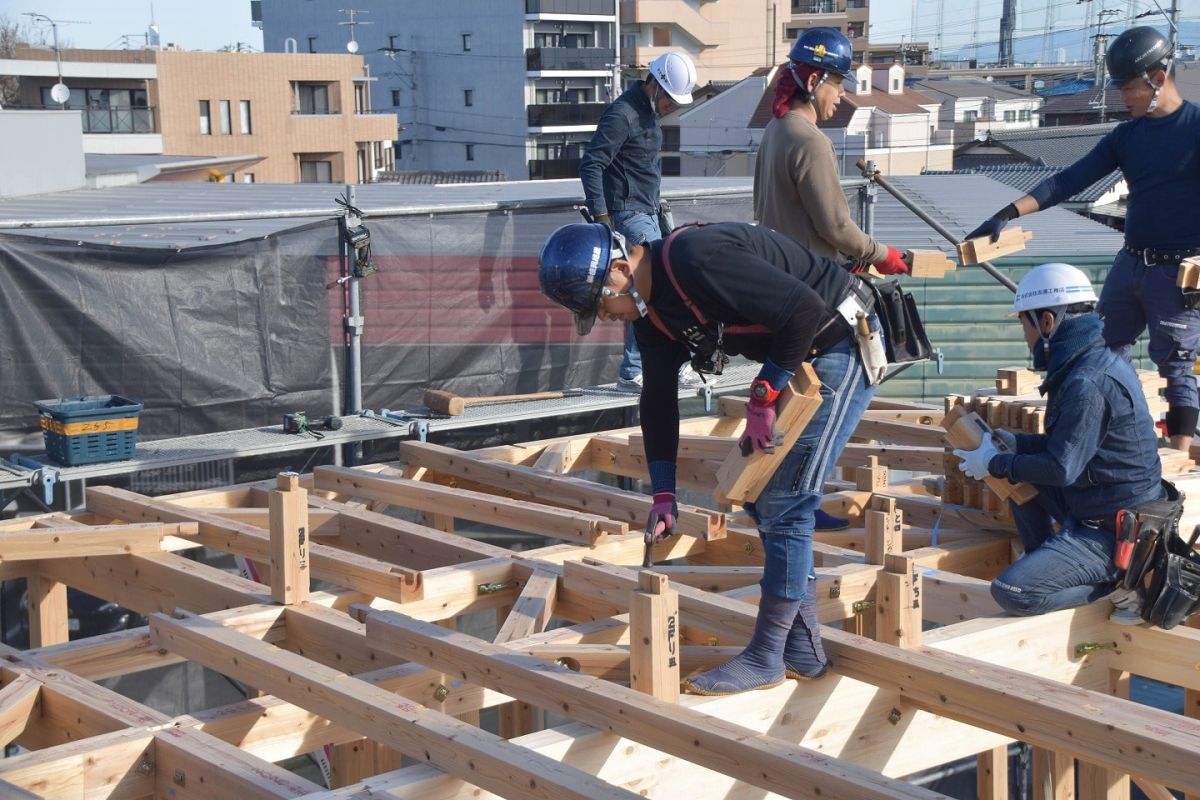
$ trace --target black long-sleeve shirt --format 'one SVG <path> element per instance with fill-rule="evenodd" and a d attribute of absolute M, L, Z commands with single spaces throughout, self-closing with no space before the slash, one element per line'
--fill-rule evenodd
<path fill-rule="evenodd" d="M 815 334 L 849 292 L 853 277 L 837 261 L 815 255 L 792 239 L 769 229 L 742 223 L 718 223 L 684 230 L 674 237 L 669 253 L 673 276 L 689 299 L 708 319 L 729 326 L 758 325 L 766 329 L 757 333 L 725 333 L 724 352 L 761 362 L 768 358 L 783 369 L 795 372 L 809 355 Z M 648 317 L 633 324 L 643 361 L 644 384 L 640 407 L 647 462 L 676 460 L 679 417 L 676 380 L 678 367 L 690 357 L 685 345 L 662 332 Z M 647 304 L 663 319 L 695 321 L 664 267 L 662 253 L 665 242 L 652 244 L 652 290 Z"/>

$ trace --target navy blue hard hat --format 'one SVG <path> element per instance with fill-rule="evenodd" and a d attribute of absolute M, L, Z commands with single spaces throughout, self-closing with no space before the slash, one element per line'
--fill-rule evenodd
<path fill-rule="evenodd" d="M 1158 68 L 1166 68 L 1173 56 L 1173 50 L 1169 39 L 1156 29 L 1149 26 L 1138 26 L 1127 30 L 1116 37 L 1108 48 L 1105 58 L 1107 70 L 1111 78 L 1119 82 L 1124 82 Z"/>
<path fill-rule="evenodd" d="M 546 297 L 574 313 L 577 331 L 581 335 L 587 335 L 594 323 L 602 288 L 606 283 L 614 254 L 614 243 L 618 251 L 615 257 L 624 257 L 624 248 L 620 236 L 603 223 L 572 223 L 558 228 L 546 241 L 539 256 L 539 287 Z"/>
<path fill-rule="evenodd" d="M 851 77 L 852 63 L 852 47 L 849 39 L 836 28 L 826 27 L 813 27 L 805 30 L 798 36 L 789 53 L 789 59 L 796 63 L 809 65 L 847 78 Z"/>

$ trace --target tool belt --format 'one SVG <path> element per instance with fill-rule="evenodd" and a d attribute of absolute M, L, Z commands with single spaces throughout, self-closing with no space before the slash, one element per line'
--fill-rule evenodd
<path fill-rule="evenodd" d="M 882 328 L 888 363 L 903 363 L 927 360 L 932 357 L 933 349 L 920 318 L 916 301 L 911 294 L 904 292 L 897 280 L 882 282 L 868 282 L 868 286 L 875 296 L 874 306 Z"/>
<path fill-rule="evenodd" d="M 852 320 L 856 319 L 858 312 L 870 317 L 877 301 L 868 283 L 852 276 L 847 294 L 838 307 L 823 323 L 815 335 L 809 353 L 810 358 L 819 356 L 834 346 L 853 335 L 854 327 Z"/>
<path fill-rule="evenodd" d="M 1141 260 L 1146 266 L 1167 265 L 1177 265 L 1184 259 L 1200 254 L 1200 248 L 1170 249 L 1144 248 L 1135 248 L 1127 245 L 1122 247 L 1123 251 Z"/>
<path fill-rule="evenodd" d="M 1122 579 L 1122 587 L 1136 590 L 1143 594 L 1142 620 L 1165 629 L 1175 627 L 1200 608 L 1200 555 L 1193 552 L 1193 546 L 1200 535 L 1200 524 L 1193 531 L 1190 541 L 1185 542 L 1178 534 L 1178 524 L 1183 512 L 1183 495 L 1169 482 L 1164 480 L 1165 498 L 1137 506 L 1138 532 L 1129 565 Z"/>

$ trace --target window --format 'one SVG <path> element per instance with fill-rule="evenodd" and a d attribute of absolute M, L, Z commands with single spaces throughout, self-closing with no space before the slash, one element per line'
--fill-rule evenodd
<path fill-rule="evenodd" d="M 900 83 L 899 79 L 892 79 L 892 91 L 896 92 L 900 91 Z"/>
<path fill-rule="evenodd" d="M 301 183 L 332 183 L 332 165 L 330 161 L 324 160 L 316 161 L 300 161 Z"/>
<path fill-rule="evenodd" d="M 1018 117 L 1019 121 L 1026 122 L 1030 121 L 1031 117 L 1031 112 L 1027 109 L 1020 109 Z"/>
<path fill-rule="evenodd" d="M 465 144 L 465 156 L 467 161 L 473 161 L 475 157 L 475 148 L 474 144 Z"/>
<path fill-rule="evenodd" d="M 297 112 L 303 114 L 330 114 L 328 92 L 328 87 L 323 84 L 298 84 L 296 90 Z"/>
<path fill-rule="evenodd" d="M 963 121 L 966 123 L 972 123 L 977 121 L 978 115 L 978 110 L 965 110 L 963 116 Z"/>
<path fill-rule="evenodd" d="M 621 34 L 621 49 L 635 49 L 637 46 L 637 34 Z"/>
<path fill-rule="evenodd" d="M 243 174 L 243 183 L 255 183 L 255 174 L 252 172 L 247 172 Z"/>
<path fill-rule="evenodd" d="M 392 107 L 396 108 L 400 107 L 401 103 L 401 89 L 391 89 L 391 103 Z"/>
<path fill-rule="evenodd" d="M 462 34 L 462 49 L 464 52 L 471 51 L 471 34 Z"/>
<path fill-rule="evenodd" d="M 469 107 L 473 106 L 473 89 L 464 89 L 464 106 Z"/>
<path fill-rule="evenodd" d="M 308 46 L 308 53 L 317 53 L 316 45 L 316 41 L 318 37 L 314 35 L 307 36 Z"/>
<path fill-rule="evenodd" d="M 240 133 L 248 135 L 252 133 L 251 104 L 249 100 L 240 100 Z"/>
<path fill-rule="evenodd" d="M 210 105 L 208 100 L 201 100 L 199 103 L 200 125 L 200 133 L 203 135 L 211 135 L 211 126 Z"/>
<path fill-rule="evenodd" d="M 652 47 L 667 47 L 671 46 L 671 28 L 666 28 L 656 27 L 652 29 Z"/>
<path fill-rule="evenodd" d="M 866 93 L 868 89 L 868 81 L 864 79 L 859 82 L 859 93 Z"/>
<path fill-rule="evenodd" d="M 1016 121 L 1016 111 L 1009 110 L 1004 112 L 1004 121 L 1010 123 Z"/>
<path fill-rule="evenodd" d="M 227 135 L 231 134 L 231 112 L 229 100 L 220 100 L 219 104 L 220 134 Z"/>

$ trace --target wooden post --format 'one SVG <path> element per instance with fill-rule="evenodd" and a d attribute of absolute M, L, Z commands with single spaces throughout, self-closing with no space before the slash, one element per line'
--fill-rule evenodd
<path fill-rule="evenodd" d="M 866 532 L 864 549 L 866 564 L 884 565 L 887 554 L 902 552 L 902 543 L 903 513 L 897 509 L 895 499 L 874 496 L 871 501 L 872 510 L 867 510 L 864 515 Z"/>
<path fill-rule="evenodd" d="M 27 578 L 29 629 L 29 648 L 36 648 L 65 643 L 69 640 L 69 616 L 66 584 L 34 574 Z"/>
<path fill-rule="evenodd" d="M 1074 759 L 1069 755 L 1034 746 L 1033 751 L 1033 769 L 1032 792 L 1033 800 L 1075 800 L 1075 770 Z"/>
<path fill-rule="evenodd" d="M 856 487 L 859 491 L 880 492 L 886 490 L 889 484 L 888 467 L 878 465 L 878 456 L 869 456 L 867 466 L 855 468 L 855 475 Z"/>
<path fill-rule="evenodd" d="M 668 577 L 644 569 L 639 575 L 639 588 L 630 595 L 630 654 L 631 688 L 649 694 L 658 699 L 673 702 L 678 701 L 680 679 L 679 658 L 680 654 L 678 596 L 669 586 Z"/>
<path fill-rule="evenodd" d="M 307 491 L 300 487 L 298 473 L 284 472 L 277 475 L 277 489 L 269 493 L 271 588 L 272 598 L 279 603 L 289 605 L 307 601 L 310 588 Z"/>
<path fill-rule="evenodd" d="M 916 647 L 921 643 L 922 615 L 920 599 L 921 591 L 921 578 L 913 559 L 896 554 L 887 554 L 884 559 L 884 570 L 877 574 L 877 607 L 878 611 L 876 637 L 878 641 L 906 648 Z"/>
<path fill-rule="evenodd" d="M 1008 770 L 1008 746 L 999 746 L 977 756 L 977 800 L 1007 800 L 1010 796 Z"/>

